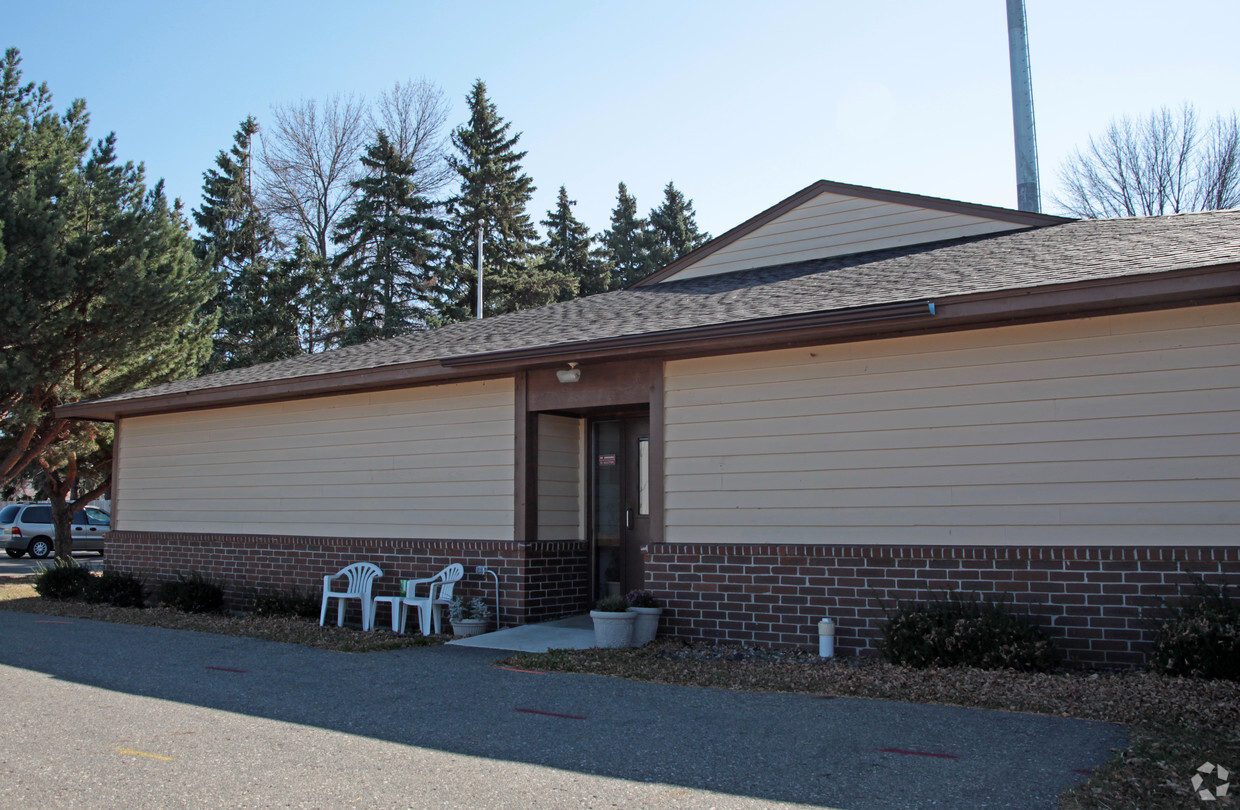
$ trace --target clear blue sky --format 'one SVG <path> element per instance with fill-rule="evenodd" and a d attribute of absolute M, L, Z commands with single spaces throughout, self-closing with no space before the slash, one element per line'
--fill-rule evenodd
<path fill-rule="evenodd" d="M 606 227 L 619 180 L 627 183 L 643 212 L 656 204 L 669 178 L 695 201 L 700 225 L 716 235 L 817 179 L 827 179 L 1015 208 L 1015 182 L 1004 0 L 951 0 L 859 3 L 830 0 L 554 2 L 236 2 L 10 1 L 4 11 L 0 46 L 21 49 L 26 79 L 48 82 L 61 109 L 75 96 L 87 99 L 95 138 L 115 130 L 122 158 L 141 161 L 191 208 L 198 205 L 202 175 L 247 114 L 265 121 L 273 104 L 341 93 L 376 94 L 399 80 L 424 78 L 442 87 L 453 104 L 452 125 L 465 120 L 464 98 L 474 78 L 484 78 L 500 113 L 521 133 L 527 169 L 538 188 L 530 213 L 541 220 L 562 183 L 592 230 Z M 1190 101 L 1207 117 L 1236 109 L 1240 77 L 1235 41 L 1240 25 L 1240 3 L 1230 0 L 1163 2 L 1132 0 L 1027 0 L 1044 209 L 1051 210 L 1058 168 L 1070 151 L 1114 117 Z"/>

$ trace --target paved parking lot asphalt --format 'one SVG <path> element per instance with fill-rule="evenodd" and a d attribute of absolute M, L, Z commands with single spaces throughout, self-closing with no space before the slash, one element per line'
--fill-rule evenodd
<path fill-rule="evenodd" d="M 25 576 L 39 571 L 42 567 L 54 564 L 56 558 L 52 557 L 40 560 L 32 558 L 27 555 L 14 559 L 5 554 L 0 554 L 0 578 Z M 96 571 L 102 570 L 103 556 L 96 552 L 74 552 L 73 557 L 76 562 Z"/>
<path fill-rule="evenodd" d="M 539 807 L 681 807 L 752 808 L 806 805 L 846 808 L 1050 808 L 1060 790 L 1079 780 L 1125 740 L 1121 726 L 1040 716 L 877 701 L 747 693 L 645 684 L 585 675 L 529 673 L 493 667 L 498 651 L 443 647 L 354 655 L 254 640 L 0 611 L 0 675 L 3 679 L 7 722 L 0 725 L 0 807 Z"/>

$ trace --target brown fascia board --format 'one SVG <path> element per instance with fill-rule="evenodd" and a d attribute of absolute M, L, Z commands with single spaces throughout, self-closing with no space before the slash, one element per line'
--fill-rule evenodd
<path fill-rule="evenodd" d="M 500 362 L 528 361 L 549 358 L 558 359 L 568 354 L 575 358 L 580 355 L 592 359 L 622 349 L 627 356 L 641 349 L 661 350 L 684 343 L 701 344 L 729 338 L 739 338 L 776 332 L 848 324 L 857 324 L 934 315 L 935 304 L 922 300 L 759 319 L 564 344 L 557 344 L 534 348 L 446 358 L 441 361 L 447 367 L 463 367 Z"/>
<path fill-rule="evenodd" d="M 630 286 L 635 287 L 650 286 L 658 283 L 758 229 L 807 201 L 825 192 L 980 217 L 1007 222 L 1027 228 L 1044 227 L 1074 221 L 1070 218 L 1022 211 L 888 190 L 819 180 L 733 228 L 674 262 Z"/>
<path fill-rule="evenodd" d="M 669 331 L 443 359 L 444 366 L 470 367 L 481 363 L 528 367 L 557 362 L 630 358 L 640 356 L 687 357 L 760 350 L 850 339 L 869 339 L 1048 320 L 1240 300 L 1240 263 L 1216 267 L 954 296 L 843 310 L 834 310 Z"/>
<path fill-rule="evenodd" d="M 473 368 L 468 374 L 446 373 L 440 361 L 434 360 L 342 372 L 249 383 L 150 396 L 113 400 L 103 399 L 79 402 L 55 408 L 55 416 L 100 421 L 113 421 L 121 417 L 186 411 L 341 394 L 383 390 L 450 379 L 454 381 L 466 381 L 510 376 L 511 368 L 507 366 L 501 369 Z"/>
<path fill-rule="evenodd" d="M 255 383 L 146 398 L 87 401 L 56 408 L 56 416 L 111 421 L 119 417 L 183 411 L 439 383 L 508 377 L 520 370 L 571 361 L 615 360 L 642 357 L 681 358 L 986 327 L 1240 300 L 1240 262 L 1218 266 L 957 296 L 747 321 L 624 337 L 575 342 L 308 377 Z"/>

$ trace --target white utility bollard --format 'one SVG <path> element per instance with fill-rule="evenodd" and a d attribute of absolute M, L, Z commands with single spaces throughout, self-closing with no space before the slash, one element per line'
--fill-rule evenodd
<path fill-rule="evenodd" d="M 830 658 L 834 656 L 835 631 L 835 624 L 828 618 L 824 618 L 818 623 L 819 645 L 819 656 L 825 658 Z"/>

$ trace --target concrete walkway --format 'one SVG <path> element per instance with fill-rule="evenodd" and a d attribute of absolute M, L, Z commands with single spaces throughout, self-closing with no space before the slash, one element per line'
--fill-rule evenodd
<path fill-rule="evenodd" d="M 454 645 L 356 655 L 246 639 L 0 611 L 0 675 L 6 687 L 5 723 L 0 724 L 0 807 L 540 807 L 772 808 L 809 805 L 844 808 L 1051 808 L 1058 793 L 1108 757 L 1126 738 L 1120 726 L 1050 717 L 865 700 L 749 693 L 650 684 L 583 675 L 518 671 L 492 665 L 503 653 Z"/>
<path fill-rule="evenodd" d="M 497 650 L 527 652 L 546 652 L 551 649 L 587 649 L 596 645 L 591 617 L 587 614 L 548 622 L 517 626 L 482 634 L 478 636 L 456 639 L 447 643 L 456 646 Z"/>

